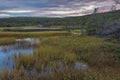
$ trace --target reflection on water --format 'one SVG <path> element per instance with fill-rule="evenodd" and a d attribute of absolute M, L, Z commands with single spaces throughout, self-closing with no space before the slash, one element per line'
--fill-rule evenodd
<path fill-rule="evenodd" d="M 14 67 L 14 62 L 15 64 L 14 59 L 14 55 L 25 54 L 25 55 L 29 54 L 33 54 L 34 50 L 37 46 L 38 43 L 40 43 L 40 40 L 39 39 L 31 38 L 24 38 L 22 39 L 16 39 L 16 43 L 15 44 L 5 45 L 0 45 L 0 71 L 4 69 L 12 70 Z M 77 70 L 81 69 L 85 69 L 88 68 L 88 65 L 84 64 L 85 63 L 76 62 L 74 65 L 74 67 L 71 66 L 72 69 L 73 68 Z M 44 67 L 41 73 L 45 75 L 47 70 L 47 73 L 53 73 L 55 70 L 53 65 L 48 66 Z M 57 70 L 60 71 L 67 69 L 71 68 L 70 67 L 70 66 L 66 66 L 64 65 L 60 62 L 59 66 Z"/>
<path fill-rule="evenodd" d="M 39 73 L 36 74 L 40 73 L 42 77 L 44 77 L 45 79 L 46 75 L 50 74 L 54 74 L 56 72 L 67 70 L 74 69 L 74 70 L 87 69 L 88 67 L 88 65 L 84 63 L 78 62 L 74 63 L 76 64 L 70 65 L 65 65 L 61 62 L 60 61 L 57 67 L 54 66 L 54 64 L 44 66 L 41 71 L 42 72 L 34 71 Z M 30 73 L 32 72 L 28 70 L 27 72 L 31 75 L 33 75 Z"/>
<path fill-rule="evenodd" d="M 16 43 L 11 45 L 1 45 L 0 48 L 0 70 L 7 69 L 12 70 L 14 66 L 14 54 L 18 55 L 19 54 L 27 54 L 25 55 L 30 54 L 32 54 L 37 44 L 40 42 L 39 39 L 29 38 L 25 38 L 23 39 L 16 39 Z"/>
<path fill-rule="evenodd" d="M 75 67 L 76 70 L 83 69 L 89 68 L 88 67 L 88 65 L 84 63 L 76 62 Z"/>

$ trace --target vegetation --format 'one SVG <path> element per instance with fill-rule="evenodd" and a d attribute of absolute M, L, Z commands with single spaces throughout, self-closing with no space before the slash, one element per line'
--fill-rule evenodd
<path fill-rule="evenodd" d="M 95 24 L 98 26 L 97 24 L 103 25 L 101 23 L 101 21 L 105 22 L 103 21 L 107 22 L 116 21 L 120 21 L 119 16 L 120 16 L 119 12 L 120 14 L 120 10 L 116 11 L 115 11 L 103 13 L 94 14 L 85 16 L 76 17 L 72 17 L 58 18 L 40 18 L 28 17 L 24 17 L 8 18 L 1 18 L 0 21 L 0 26 L 2 27 L 6 27 L 21 26 L 19 27 L 24 26 L 37 26 L 42 25 L 39 27 L 43 27 L 41 26 L 46 27 L 58 26 L 62 27 L 60 26 L 70 27 L 75 26 L 73 27 L 77 26 L 75 27 L 87 26 L 87 24 L 90 20 L 90 22 L 93 21 L 93 23 L 90 23 L 92 24 L 94 23 Z M 97 22 L 100 21 L 100 23 Z"/>
<path fill-rule="evenodd" d="M 17 27 L 24 26 L 31 26 L 46 27 L 50 28 L 53 27 L 62 28 L 60 29 L 68 30 L 74 28 L 78 28 L 76 29 L 80 28 L 84 30 L 86 30 L 86 34 L 89 35 L 108 35 L 115 34 L 115 33 L 119 34 L 120 29 L 119 25 L 120 27 L 120 17 L 119 19 L 120 14 L 120 10 L 114 10 L 114 11 L 103 13 L 92 14 L 90 15 L 77 17 L 73 17 L 57 18 L 40 18 L 28 17 L 24 17 L 8 18 L 1 18 L 0 21 L 0 26 L 5 28 L 6 27 L 14 27 L 19 26 Z M 31 31 L 29 30 L 24 30 L 20 28 L 21 29 L 13 29 L 12 31 Z M 11 29 L 12 28 L 8 28 L 3 30 L 7 31 L 11 31 Z"/>
<path fill-rule="evenodd" d="M 0 45 L 5 45 L 12 44 L 16 42 L 16 38 L 12 37 L 3 37 L 5 38 L 0 38 Z"/>
<path fill-rule="evenodd" d="M 0 32 L 0 37 L 11 37 L 20 38 L 33 37 L 44 37 L 57 36 L 64 36 L 72 34 L 67 32 L 67 31 L 47 31 L 43 32 L 27 32 L 29 33 L 23 32 Z"/>
<path fill-rule="evenodd" d="M 118 16 L 120 16 L 120 11 L 115 11 L 111 12 L 97 14 L 89 15 L 81 17 L 53 18 L 11 18 L 1 19 L 3 22 L 0 21 L 0 25 L 3 26 L 9 26 L 7 27 L 14 26 L 32 26 L 41 24 L 47 26 L 63 26 L 66 31 L 55 31 L 33 32 L 0 32 L 0 45 L 9 44 L 13 44 L 17 38 L 39 38 L 40 42 L 33 52 L 33 54 L 24 54 L 14 55 L 15 61 L 14 69 L 10 71 L 6 70 L 1 71 L 0 76 L 0 80 L 119 80 L 120 78 L 120 45 L 119 22 L 120 20 Z M 71 30 L 69 29 L 74 27 L 75 28 L 81 28 L 81 30 L 75 29 L 77 30 Z M 17 21 L 15 22 L 12 21 Z"/>
<path fill-rule="evenodd" d="M 65 35 L 61 33 L 61 35 L 54 36 L 54 34 L 50 34 L 53 32 L 44 32 L 44 34 L 50 33 L 49 34 L 48 36 L 44 35 L 44 38 L 42 33 L 36 33 L 40 35 L 39 36 L 34 36 L 41 39 L 41 42 L 34 52 L 34 54 L 25 55 L 21 54 L 19 56 L 15 56 L 15 67 L 12 71 L 8 71 L 4 70 L 5 71 L 1 72 L 0 77 L 1 80 L 35 80 L 67 80 L 72 79 L 77 80 L 81 79 L 82 80 L 109 80 L 114 80 L 120 79 L 120 68 L 119 70 L 120 65 L 119 62 L 120 64 L 119 46 L 120 48 L 119 44 L 114 43 L 109 41 L 106 41 L 106 38 L 102 38 L 93 36 L 65 36 Z M 27 38 L 31 34 L 36 34 L 35 32 L 29 33 L 20 33 L 14 32 L 14 34 L 9 32 L 10 33 L 6 33 L 6 35 L 17 38 L 15 37 L 22 34 L 28 34 L 26 35 L 21 37 L 21 38 L 26 36 Z M 75 66 L 77 62 L 86 64 L 89 67 L 78 69 L 76 69 Z M 5 33 L 1 33 L 1 35 L 5 35 Z M 1 40 L 3 38 L 5 37 L 1 36 Z M 30 37 L 34 37 L 33 35 Z"/>

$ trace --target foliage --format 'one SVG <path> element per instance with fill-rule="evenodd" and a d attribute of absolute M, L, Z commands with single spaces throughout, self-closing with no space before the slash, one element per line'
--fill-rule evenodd
<path fill-rule="evenodd" d="M 16 42 L 16 38 L 12 37 L 3 37 L 5 38 L 0 38 L 0 45 L 5 45 L 12 44 Z"/>

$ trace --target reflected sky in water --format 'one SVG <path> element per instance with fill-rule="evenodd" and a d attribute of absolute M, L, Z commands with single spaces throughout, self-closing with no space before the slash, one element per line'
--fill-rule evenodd
<path fill-rule="evenodd" d="M 9 45 L 1 45 L 0 48 L 0 70 L 6 69 L 11 70 L 13 69 L 14 65 L 14 55 L 25 54 L 25 55 L 29 54 L 33 54 L 35 47 L 36 43 L 40 42 L 39 41 L 38 39 L 24 38 L 26 39 L 17 39 L 15 44 Z"/>

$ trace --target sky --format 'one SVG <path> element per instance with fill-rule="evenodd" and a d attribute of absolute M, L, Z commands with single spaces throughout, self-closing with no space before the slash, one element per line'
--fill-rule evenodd
<path fill-rule="evenodd" d="M 115 5 L 115 2 L 112 0 L 0 0 L 0 15 L 1 19 L 3 17 L 60 17 L 77 16 L 81 16 L 89 14 L 91 14 L 95 8 L 99 7 L 98 13 L 99 12 L 105 12 L 110 10 L 112 5 Z M 118 9 L 120 6 L 118 5 L 117 6 Z"/>

